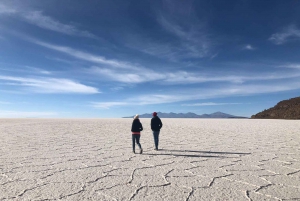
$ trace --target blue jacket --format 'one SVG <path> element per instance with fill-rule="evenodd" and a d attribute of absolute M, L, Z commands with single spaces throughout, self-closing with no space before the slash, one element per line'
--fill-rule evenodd
<path fill-rule="evenodd" d="M 158 116 L 154 116 L 151 120 L 151 130 L 154 131 L 160 131 L 160 129 L 161 129 L 163 125 L 160 118 Z"/>

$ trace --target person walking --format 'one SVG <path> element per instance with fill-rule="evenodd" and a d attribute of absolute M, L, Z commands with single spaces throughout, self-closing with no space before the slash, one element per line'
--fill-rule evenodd
<path fill-rule="evenodd" d="M 132 137 L 132 143 L 133 153 L 135 153 L 135 144 L 136 142 L 140 149 L 140 154 L 142 154 L 143 150 L 140 143 L 140 133 L 143 129 L 143 127 L 139 119 L 139 115 L 137 114 L 136 114 L 132 123 L 132 129 L 131 127 Z"/>
<path fill-rule="evenodd" d="M 163 125 L 161 119 L 158 117 L 156 112 L 153 112 L 153 118 L 151 120 L 151 129 L 153 133 L 155 148 L 156 152 L 158 150 L 159 138 L 160 129 L 161 129 Z"/>

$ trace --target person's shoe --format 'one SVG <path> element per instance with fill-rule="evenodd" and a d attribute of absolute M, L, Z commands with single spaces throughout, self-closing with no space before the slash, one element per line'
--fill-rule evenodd
<path fill-rule="evenodd" d="M 141 155 L 143 153 L 143 149 L 141 147 L 140 152 Z"/>
<path fill-rule="evenodd" d="M 158 151 L 158 148 L 153 149 L 157 151 Z"/>
<path fill-rule="evenodd" d="M 135 150 L 133 150 L 134 155 L 135 154 Z"/>

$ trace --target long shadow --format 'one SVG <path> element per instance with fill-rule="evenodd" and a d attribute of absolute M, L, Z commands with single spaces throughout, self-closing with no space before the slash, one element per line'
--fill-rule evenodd
<path fill-rule="evenodd" d="M 232 158 L 230 157 L 219 156 L 205 155 L 196 155 L 186 154 L 188 155 L 182 154 L 174 154 L 160 153 L 156 154 L 146 153 L 145 152 L 141 155 L 149 155 L 153 156 L 164 155 L 169 156 L 184 157 L 193 157 L 198 158 L 196 157 L 212 158 Z"/>
<path fill-rule="evenodd" d="M 244 155 L 248 155 L 252 153 L 247 153 L 231 152 L 219 152 L 207 151 L 203 151 L 187 150 L 175 150 L 163 149 L 159 149 L 162 151 L 177 152 L 186 152 L 184 153 L 188 152 L 197 153 L 214 154 L 233 154 Z"/>

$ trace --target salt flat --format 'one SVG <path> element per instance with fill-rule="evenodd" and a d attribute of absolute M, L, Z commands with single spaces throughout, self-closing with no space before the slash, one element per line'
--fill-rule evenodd
<path fill-rule="evenodd" d="M 152 200 L 238 200 L 300 200 L 300 122 L 293 120 L 222 119 L 162 119 L 164 125 L 161 131 L 159 152 L 154 150 L 154 144 L 150 126 L 150 119 L 141 119 L 144 129 L 141 136 L 141 143 L 145 152 L 141 155 L 132 153 L 130 132 L 132 119 L 0 119 L 0 200 Z"/>

